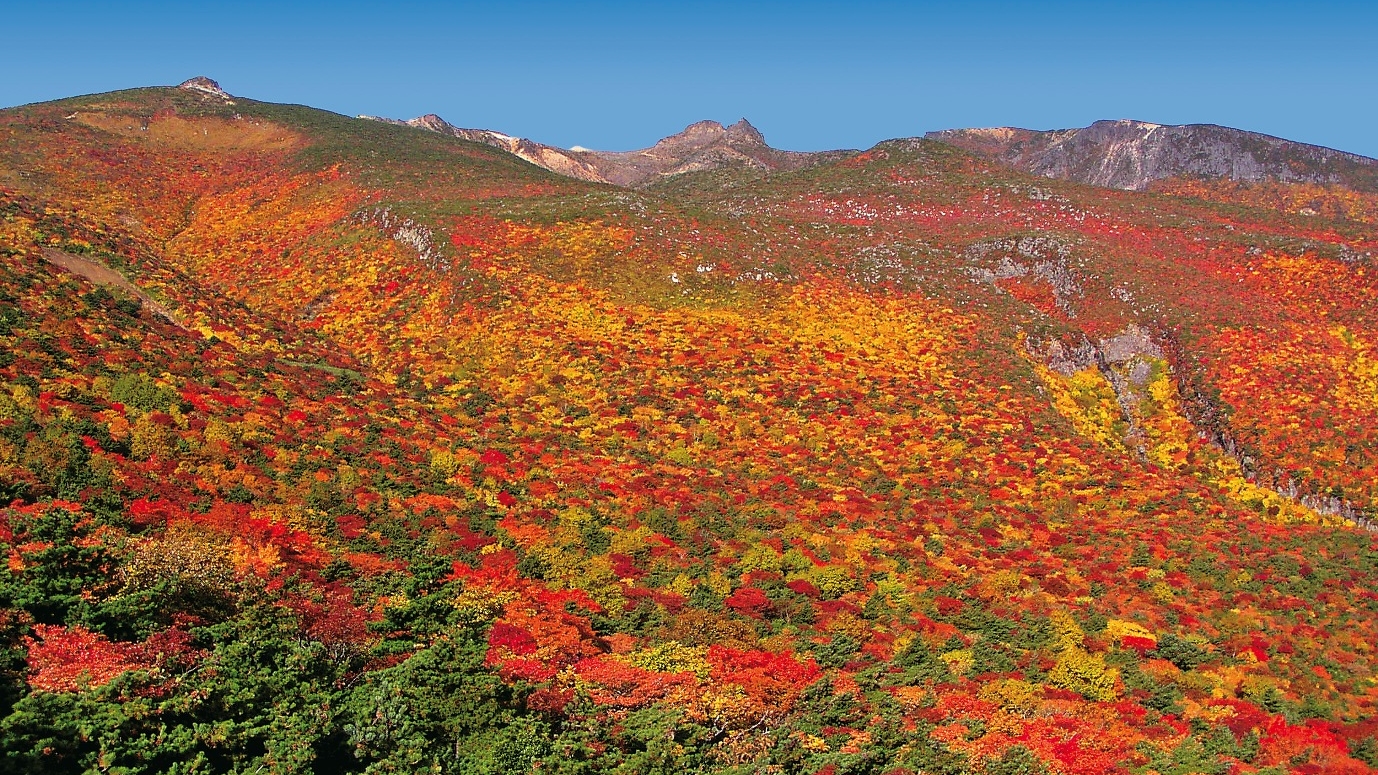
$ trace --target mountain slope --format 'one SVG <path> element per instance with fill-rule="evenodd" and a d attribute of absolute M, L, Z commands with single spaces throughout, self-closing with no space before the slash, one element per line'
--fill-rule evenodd
<path fill-rule="evenodd" d="M 1130 120 L 1099 121 L 1083 129 L 1040 131 L 1013 128 L 945 130 L 927 133 L 926 137 L 977 152 L 1033 174 L 1115 188 L 1143 190 L 1156 181 L 1179 177 L 1224 178 L 1242 182 L 1276 181 L 1286 183 L 1340 184 L 1360 191 L 1378 191 L 1378 160 L 1256 133 L 1212 125 L 1168 126 Z"/>
<path fill-rule="evenodd" d="M 0 112 L 0 495 L 0 756 L 13 771 L 268 771 L 646 772 L 1370 772 L 1378 754 L 1378 534 L 1363 528 L 1378 512 L 1376 228 L 1371 224 L 1047 180 L 929 140 L 906 140 L 768 175 L 678 174 L 671 184 L 630 191 L 562 177 L 466 139 L 194 89 L 139 89 Z M 641 166 L 760 150 L 749 129 L 703 127 Z"/>

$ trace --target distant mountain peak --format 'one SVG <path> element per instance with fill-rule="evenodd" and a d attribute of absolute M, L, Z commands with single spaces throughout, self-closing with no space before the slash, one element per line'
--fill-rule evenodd
<path fill-rule="evenodd" d="M 704 120 L 693 123 L 680 132 L 664 138 L 656 143 L 654 148 L 662 148 L 667 146 L 704 145 L 715 143 L 740 144 L 769 148 L 763 134 L 746 119 L 743 118 L 728 127 L 714 120 Z"/>
<path fill-rule="evenodd" d="M 926 138 L 951 144 L 1034 174 L 1121 189 L 1142 190 L 1159 180 L 1177 177 L 1224 178 L 1245 182 L 1272 181 L 1337 184 L 1360 190 L 1378 190 L 1378 161 L 1349 153 L 1232 128 L 1206 124 L 1166 125 L 1130 119 L 1097 121 L 1085 128 L 1042 131 L 1008 127 L 948 130 L 927 133 Z"/>
<path fill-rule="evenodd" d="M 216 81 L 205 76 L 196 76 L 181 83 L 177 88 L 202 93 L 220 98 L 228 102 L 232 102 L 232 96 L 223 90 Z"/>
<path fill-rule="evenodd" d="M 679 133 L 663 139 L 669 139 L 674 137 L 699 135 L 704 134 L 721 134 L 725 131 L 725 127 L 719 122 L 712 120 L 702 120 L 690 124 L 683 130 Z"/>
<path fill-rule="evenodd" d="M 739 140 L 743 140 L 760 144 L 761 145 L 766 145 L 764 135 L 745 118 L 741 118 L 734 124 L 727 128 L 727 133 L 729 137 Z"/>
<path fill-rule="evenodd" d="M 436 114 L 431 113 L 412 119 L 406 123 L 409 125 L 429 129 L 433 131 L 444 131 L 455 127 Z"/>
<path fill-rule="evenodd" d="M 1150 130 L 1163 128 L 1165 125 L 1151 122 L 1147 122 L 1134 119 L 1123 118 L 1121 119 L 1100 120 L 1093 122 L 1092 126 L 1107 126 L 1128 127 L 1137 129 Z"/>
<path fill-rule="evenodd" d="M 663 178 L 689 172 L 732 167 L 768 170 L 795 169 L 819 161 L 836 158 L 839 152 L 817 154 L 776 150 L 767 144 L 762 133 L 744 117 L 728 127 L 712 119 L 691 123 L 678 133 L 665 137 L 648 148 L 630 151 L 599 151 L 577 146 L 567 150 L 490 130 L 461 129 L 432 113 L 408 120 L 402 120 L 362 115 L 358 118 L 419 128 L 501 148 L 532 163 L 563 175 L 590 181 L 632 187 L 648 185 Z"/>

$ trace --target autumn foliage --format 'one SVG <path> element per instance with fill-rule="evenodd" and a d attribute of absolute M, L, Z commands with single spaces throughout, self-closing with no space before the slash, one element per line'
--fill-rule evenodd
<path fill-rule="evenodd" d="M 1106 191 L 1021 176 L 932 142 L 896 141 L 817 169 L 757 179 L 704 178 L 639 195 L 557 178 L 483 146 L 301 109 L 149 90 L 0 112 L 0 510 L 3 755 L 19 770 L 485 772 L 1368 772 L 1376 762 L 1377 594 L 1378 368 L 1373 224 L 1361 194 L 1183 184 L 1154 194 Z M 49 264 L 52 250 L 85 257 L 121 272 L 167 311 Z M 1323 195 L 1335 201 L 1304 217 L 1277 212 Z"/>

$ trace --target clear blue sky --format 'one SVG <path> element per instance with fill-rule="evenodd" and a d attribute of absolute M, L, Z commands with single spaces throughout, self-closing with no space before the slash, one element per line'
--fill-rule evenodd
<path fill-rule="evenodd" d="M 557 145 L 618 150 L 643 147 L 695 120 L 749 118 L 776 147 L 801 150 L 869 146 L 880 140 L 954 127 L 1012 125 L 1033 128 L 1074 127 L 1102 118 L 1134 118 L 1165 123 L 1217 123 L 1378 156 L 1378 2 L 1077 2 L 808 2 L 643 4 L 628 2 L 439 2 L 85 3 L 11 0 L 5 4 L 0 106 L 143 85 L 170 84 L 204 73 L 232 93 L 268 101 L 302 103 L 350 115 L 364 113 L 406 118 L 433 111 L 457 125 L 501 130 Z"/>

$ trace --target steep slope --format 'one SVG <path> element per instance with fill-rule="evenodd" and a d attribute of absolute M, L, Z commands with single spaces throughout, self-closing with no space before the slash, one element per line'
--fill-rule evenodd
<path fill-rule="evenodd" d="M 1241 182 L 1276 181 L 1286 183 L 1340 184 L 1360 191 L 1378 191 L 1378 161 L 1361 156 L 1246 131 L 1211 125 L 1169 126 L 1129 120 L 1099 121 L 1086 128 L 1048 131 L 1011 128 L 946 130 L 927 133 L 927 138 L 952 144 L 1037 175 L 1121 189 L 1143 190 L 1156 181 L 1177 177 L 1224 178 Z"/>
<path fill-rule="evenodd" d="M 677 174 L 677 185 L 632 192 L 553 175 L 498 149 L 437 134 L 189 89 L 144 89 L 0 111 L 0 481 L 13 505 L 0 511 L 1 755 L 14 771 L 166 771 L 193 762 L 204 771 L 717 772 L 1372 772 L 1378 687 L 1378 540 L 1359 526 L 1376 506 L 1374 227 L 1090 186 L 1026 175 L 933 141 L 892 141 L 855 156 L 764 175 Z M 708 128 L 665 151 L 669 160 L 756 146 L 746 129 Z M 138 293 L 94 287 L 48 262 L 53 250 L 120 272 Z"/>

